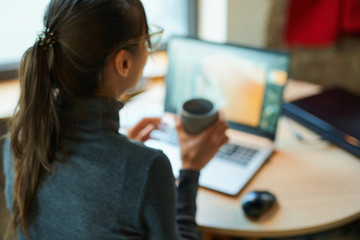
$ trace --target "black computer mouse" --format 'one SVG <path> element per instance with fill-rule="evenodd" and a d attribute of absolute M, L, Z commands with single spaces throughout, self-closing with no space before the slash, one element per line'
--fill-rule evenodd
<path fill-rule="evenodd" d="M 245 195 L 242 201 L 242 207 L 246 215 L 251 218 L 257 218 L 259 217 L 273 206 L 276 202 L 276 197 L 271 193 L 267 191 L 252 191 Z"/>

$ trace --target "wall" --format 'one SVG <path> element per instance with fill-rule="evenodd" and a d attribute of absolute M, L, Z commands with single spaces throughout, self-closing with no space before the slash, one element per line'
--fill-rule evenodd
<path fill-rule="evenodd" d="M 259 47 L 264 47 L 266 43 L 266 31 L 269 13 L 272 1 L 266 0 L 199 0 L 199 37 L 203 39 L 220 42 L 228 42 Z"/>
<path fill-rule="evenodd" d="M 241 44 L 262 47 L 264 47 L 266 43 L 266 31 L 271 1 L 267 0 L 228 0 L 227 37 L 228 42 L 240 43 Z"/>
<path fill-rule="evenodd" d="M 199 8 L 198 25 L 198 36 L 203 39 L 211 41 L 220 42 L 226 42 L 227 38 L 227 10 L 228 12 L 227 0 L 199 0 L 199 5 L 198 10 Z"/>

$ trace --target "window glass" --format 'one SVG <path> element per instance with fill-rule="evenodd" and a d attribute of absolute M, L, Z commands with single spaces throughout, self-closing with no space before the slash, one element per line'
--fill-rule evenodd
<path fill-rule="evenodd" d="M 166 43 L 169 37 L 173 35 L 188 35 L 188 22 L 187 1 L 183 0 L 142 0 L 145 9 L 147 14 L 148 22 L 151 24 L 155 24 L 159 25 L 165 29 L 162 40 L 162 43 Z"/>
<path fill-rule="evenodd" d="M 42 20 L 46 5 L 48 4 L 49 0 L 0 0 L 0 65 L 6 64 L 17 63 L 27 48 L 33 45 L 37 37 L 37 33 L 41 31 L 43 27 Z M 186 35 L 188 31 L 187 1 L 183 0 L 142 0 L 147 14 L 149 23 L 156 24 L 162 26 L 165 30 L 163 37 L 162 43 L 166 43 L 167 39 L 172 35 Z"/>
<path fill-rule="evenodd" d="M 0 65 L 5 64 L 18 62 L 26 49 L 33 45 L 37 37 L 37 33 L 42 30 L 43 27 L 42 20 L 45 8 L 49 0 L 9 0 L 0 0 Z"/>

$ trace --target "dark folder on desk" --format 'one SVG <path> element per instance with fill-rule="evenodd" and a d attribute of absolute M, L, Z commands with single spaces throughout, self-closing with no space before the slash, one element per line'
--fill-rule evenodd
<path fill-rule="evenodd" d="M 315 95 L 283 104 L 283 114 L 291 118 L 307 127 L 317 133 L 323 138 L 328 140 L 350 152 L 359 157 L 360 157 L 360 96 L 359 96 L 341 88 L 332 88 Z"/>

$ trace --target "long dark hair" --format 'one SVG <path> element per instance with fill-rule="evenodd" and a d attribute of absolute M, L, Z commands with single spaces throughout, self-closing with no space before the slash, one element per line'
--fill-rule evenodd
<path fill-rule="evenodd" d="M 21 94 L 17 109 L 9 124 L 11 137 L 11 148 L 13 156 L 15 179 L 14 187 L 13 218 L 8 233 L 19 228 L 29 236 L 29 217 L 36 203 L 35 196 L 40 177 L 50 171 L 55 154 L 61 140 L 60 134 L 61 126 L 57 111 L 57 95 L 62 92 L 74 96 L 89 96 L 94 95 L 100 84 L 103 71 L 108 59 L 118 46 L 130 40 L 140 36 L 148 29 L 145 12 L 140 0 L 52 0 L 48 6 L 44 18 L 44 25 L 48 32 L 53 32 L 54 44 L 44 46 L 39 40 L 25 52 L 20 64 L 19 74 L 21 90 Z M 133 45 L 125 49 L 134 54 L 139 46 Z"/>

